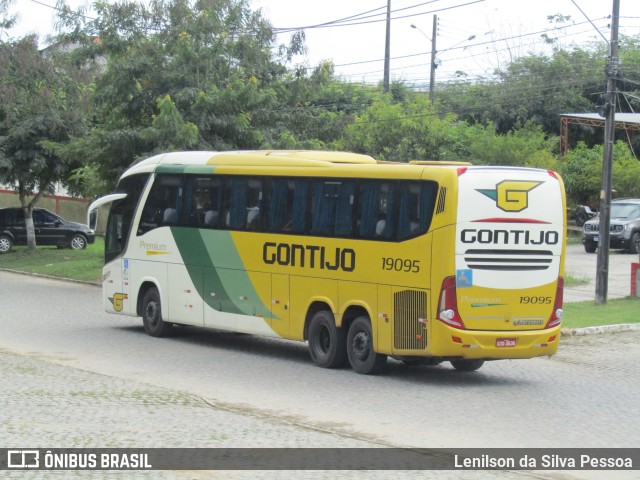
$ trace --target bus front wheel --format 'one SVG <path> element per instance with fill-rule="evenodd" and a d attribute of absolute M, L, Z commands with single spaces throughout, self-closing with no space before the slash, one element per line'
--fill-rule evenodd
<path fill-rule="evenodd" d="M 454 368 L 459 371 L 469 372 L 478 370 L 484 363 L 484 360 L 479 360 L 452 360 L 451 363 Z"/>
<path fill-rule="evenodd" d="M 346 360 L 346 335 L 343 329 L 336 328 L 334 316 L 330 311 L 323 310 L 315 313 L 312 318 L 309 325 L 308 338 L 309 351 L 313 362 L 318 366 L 324 368 L 335 368 L 343 365 Z"/>
<path fill-rule="evenodd" d="M 151 287 L 144 293 L 142 308 L 142 315 L 144 328 L 147 334 L 154 337 L 159 337 L 168 336 L 173 324 L 163 321 L 160 297 L 157 288 Z"/>
<path fill-rule="evenodd" d="M 347 340 L 347 352 L 350 364 L 355 372 L 361 374 L 373 374 L 380 370 L 385 364 L 387 359 L 386 355 L 376 353 L 374 349 L 372 331 L 370 322 L 367 317 L 361 316 L 354 320 L 349 329 Z"/>

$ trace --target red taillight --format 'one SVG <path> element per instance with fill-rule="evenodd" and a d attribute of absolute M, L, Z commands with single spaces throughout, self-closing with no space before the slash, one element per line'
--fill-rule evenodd
<path fill-rule="evenodd" d="M 564 281 L 563 277 L 559 277 L 557 283 L 556 295 L 553 309 L 551 315 L 547 324 L 545 328 L 551 328 L 560 325 L 563 315 L 563 297 Z"/>
<path fill-rule="evenodd" d="M 461 329 L 465 329 L 465 327 L 458 312 L 456 294 L 456 284 L 455 277 L 451 276 L 444 279 L 442 285 L 439 298 L 438 307 L 438 319 L 444 323 L 450 326 Z"/>
<path fill-rule="evenodd" d="M 467 167 L 461 167 L 457 169 L 457 173 L 459 177 L 460 176 L 467 172 Z"/>

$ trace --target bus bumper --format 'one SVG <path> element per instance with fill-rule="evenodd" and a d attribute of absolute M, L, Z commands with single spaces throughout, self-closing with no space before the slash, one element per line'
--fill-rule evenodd
<path fill-rule="evenodd" d="M 493 331 L 461 330 L 441 324 L 436 328 L 441 329 L 436 336 L 440 340 L 433 346 L 433 356 L 442 358 L 453 357 L 468 359 L 521 359 L 552 355 L 557 352 L 561 331 L 561 326 L 542 330 L 516 331 Z"/>

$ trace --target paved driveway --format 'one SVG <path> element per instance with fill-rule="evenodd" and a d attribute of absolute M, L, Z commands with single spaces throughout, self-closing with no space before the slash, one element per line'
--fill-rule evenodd
<path fill-rule="evenodd" d="M 564 297 L 564 302 L 575 302 L 595 299 L 595 283 L 597 268 L 597 254 L 587 254 L 582 245 L 572 245 L 567 247 L 567 255 L 564 274 L 577 280 L 587 280 L 585 285 L 565 286 Z M 609 263 L 608 290 L 607 298 L 622 298 L 630 295 L 631 277 L 631 264 L 640 262 L 637 255 L 630 254 L 619 251 L 610 251 Z"/>

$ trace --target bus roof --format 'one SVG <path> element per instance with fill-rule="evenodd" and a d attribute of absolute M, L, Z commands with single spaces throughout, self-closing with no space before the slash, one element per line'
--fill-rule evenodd
<path fill-rule="evenodd" d="M 459 175 L 466 171 L 481 171 L 485 169 L 505 169 L 514 168 L 522 171 L 521 167 L 472 166 L 469 162 L 415 160 L 407 162 L 378 161 L 367 155 L 347 152 L 308 150 L 246 150 L 244 151 L 194 151 L 165 153 L 141 160 L 133 165 L 123 173 L 122 178 L 137 173 L 149 173 L 158 171 L 171 172 L 211 173 L 214 169 L 223 174 L 235 173 L 274 174 L 291 175 L 289 168 L 299 169 L 309 168 L 314 169 L 317 175 L 326 176 L 366 177 L 377 178 L 422 178 L 425 174 L 430 178 L 437 171 L 446 177 Z"/>

